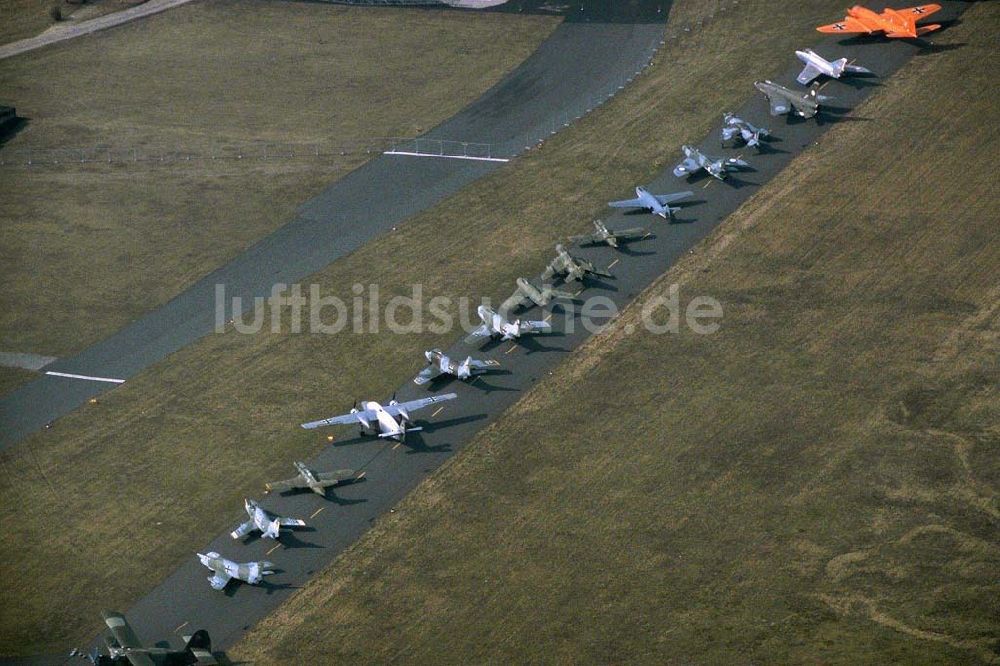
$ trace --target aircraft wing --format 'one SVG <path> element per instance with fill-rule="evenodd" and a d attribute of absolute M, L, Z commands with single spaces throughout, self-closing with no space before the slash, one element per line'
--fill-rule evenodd
<path fill-rule="evenodd" d="M 811 64 L 807 64 L 797 77 L 797 82 L 803 85 L 807 85 L 822 73 Z"/>
<path fill-rule="evenodd" d="M 112 611 L 104 611 L 102 614 L 108 629 L 114 639 L 125 651 L 125 655 L 132 666 L 153 666 L 154 662 L 147 652 L 140 651 L 144 648 L 123 614 Z"/>
<path fill-rule="evenodd" d="M 700 164 L 694 159 L 690 157 L 687 157 L 676 166 L 673 172 L 675 176 L 682 176 L 695 173 L 701 168 Z"/>
<path fill-rule="evenodd" d="M 430 405 L 454 399 L 458 397 L 456 393 L 449 393 L 447 394 L 432 396 L 402 403 L 395 405 L 388 405 L 383 408 L 391 415 L 398 416 L 401 410 L 412 412 L 426 407 Z"/>
<path fill-rule="evenodd" d="M 942 7 L 938 4 L 931 3 L 923 5 L 905 8 L 895 10 L 901 13 L 922 16 L 928 16 L 939 11 Z"/>
<path fill-rule="evenodd" d="M 770 106 L 770 114 L 773 116 L 778 116 L 787 113 L 791 110 L 791 104 L 783 97 L 776 95 L 769 95 L 768 99 Z"/>
<path fill-rule="evenodd" d="M 502 312 L 508 313 L 520 307 L 526 307 L 535 302 L 523 291 L 518 287 L 513 294 L 501 304 L 499 311 Z"/>
<path fill-rule="evenodd" d="M 366 410 L 357 412 L 301 424 L 301 427 L 305 429 L 314 429 L 320 427 L 334 425 L 344 425 L 356 423 L 362 418 L 371 422 L 376 419 L 376 413 L 372 410 Z"/>
<path fill-rule="evenodd" d="M 568 237 L 569 242 L 578 245 L 590 243 L 595 243 L 604 242 L 604 238 L 600 235 L 595 233 L 573 236 Z"/>
<path fill-rule="evenodd" d="M 665 206 L 669 204 L 694 195 L 692 191 L 685 191 L 664 195 L 654 195 L 660 204 Z"/>
<path fill-rule="evenodd" d="M 482 338 L 489 337 L 492 333 L 491 329 L 486 324 L 482 324 L 466 336 L 465 341 L 467 344 L 471 344 Z"/>
<path fill-rule="evenodd" d="M 632 199 L 608 202 L 610 207 L 621 208 L 642 208 L 646 206 L 640 199 L 636 198 Z"/>
<path fill-rule="evenodd" d="M 297 489 L 303 489 L 308 487 L 301 475 L 294 478 L 265 484 L 265 488 L 267 492 L 285 492 Z"/>
<path fill-rule="evenodd" d="M 817 27 L 816 30 L 823 33 L 836 34 L 869 33 L 873 31 L 864 23 L 852 17 L 844 17 L 846 18 L 838 22 Z"/>
<path fill-rule="evenodd" d="M 284 517 L 277 517 L 277 518 L 281 526 L 286 527 L 300 527 L 305 526 L 305 521 L 301 519 L 297 519 Z"/>
<path fill-rule="evenodd" d="M 231 537 L 234 539 L 239 539 L 247 535 L 255 528 L 253 520 L 248 520 L 235 528 L 231 533 Z"/>
<path fill-rule="evenodd" d="M 434 379 L 442 374 L 441 370 L 437 363 L 429 365 L 420 372 L 413 380 L 416 385 L 423 385 Z"/>
<path fill-rule="evenodd" d="M 610 233 L 619 238 L 633 238 L 642 236 L 648 233 L 647 229 L 642 227 L 636 227 L 614 231 Z"/>
<path fill-rule="evenodd" d="M 228 573 L 216 571 L 213 576 L 209 577 L 208 580 L 212 588 L 216 590 L 221 590 L 228 584 L 232 577 Z"/>
<path fill-rule="evenodd" d="M 519 330 L 521 334 L 528 333 L 532 333 L 544 331 L 550 331 L 552 328 L 550 323 L 545 321 L 533 321 L 525 320 L 519 322 Z"/>
<path fill-rule="evenodd" d="M 481 371 L 492 368 L 496 368 L 500 366 L 499 362 L 493 359 L 483 360 L 472 359 L 469 363 L 470 368 Z"/>
<path fill-rule="evenodd" d="M 331 472 L 319 473 L 315 476 L 322 486 L 326 487 L 336 485 L 345 481 L 357 479 L 357 472 L 352 469 L 344 469 Z"/>

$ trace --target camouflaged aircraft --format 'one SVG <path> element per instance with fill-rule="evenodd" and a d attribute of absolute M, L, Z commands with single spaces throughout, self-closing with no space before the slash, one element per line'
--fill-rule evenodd
<path fill-rule="evenodd" d="M 571 255 L 562 244 L 557 244 L 555 248 L 557 255 L 548 265 L 539 278 L 544 282 L 556 277 L 561 277 L 565 282 L 582 281 L 587 277 L 592 275 L 610 278 L 614 276 L 606 270 L 599 269 L 589 260 Z"/>
<path fill-rule="evenodd" d="M 703 169 L 710 175 L 719 180 L 725 180 L 729 171 L 749 168 L 750 164 L 739 158 L 718 158 L 705 155 L 697 148 L 685 145 L 681 147 L 686 158 L 674 168 L 673 173 L 676 177 L 690 176 Z"/>
<path fill-rule="evenodd" d="M 804 118 L 811 118 L 817 115 L 820 103 L 830 101 L 831 97 L 818 94 L 819 87 L 816 83 L 806 92 L 796 91 L 768 80 L 754 82 L 754 86 L 767 98 L 770 106 L 770 114 L 775 117 L 789 112 Z"/>
<path fill-rule="evenodd" d="M 185 644 L 184 648 L 178 650 L 167 647 L 144 647 L 122 613 L 105 610 L 101 612 L 109 634 L 104 637 L 107 654 L 102 655 L 97 647 L 89 656 L 91 662 L 97 666 L 110 666 L 127 662 L 133 666 L 212 665 L 218 663 L 211 652 L 211 640 L 207 632 L 203 629 L 182 637 Z"/>
<path fill-rule="evenodd" d="M 354 469 L 343 469 L 330 472 L 316 472 L 312 470 L 302 462 L 294 462 L 298 475 L 292 478 L 280 481 L 265 483 L 265 493 L 275 492 L 280 493 L 302 490 L 309 490 L 321 496 L 326 498 L 328 488 L 360 481 L 366 475 L 363 471 L 360 475 Z"/>
<path fill-rule="evenodd" d="M 637 227 L 612 231 L 600 220 L 593 221 L 595 231 L 589 234 L 570 236 L 569 241 L 579 246 L 601 244 L 605 244 L 617 250 L 621 243 L 645 237 L 649 234 L 648 229 Z"/>
<path fill-rule="evenodd" d="M 765 128 L 759 128 L 730 112 L 726 112 L 723 117 L 723 125 L 721 131 L 721 142 L 725 145 L 735 145 L 738 140 L 748 147 L 755 147 L 760 148 L 761 139 L 769 135 L 769 130 Z"/>
<path fill-rule="evenodd" d="M 245 502 L 245 510 L 251 519 L 241 524 L 231 532 L 231 538 L 240 539 L 255 530 L 259 530 L 263 538 L 278 539 L 281 528 L 301 527 L 305 526 L 305 522 L 300 519 L 282 517 L 266 510 L 253 500 L 248 498 Z"/>
<path fill-rule="evenodd" d="M 480 305 L 477 310 L 477 314 L 483 323 L 465 338 L 466 344 L 472 344 L 477 341 L 488 338 L 493 339 L 511 340 L 519 338 L 524 334 L 547 333 L 552 331 L 551 324 L 545 321 L 523 321 L 518 319 L 510 323 L 505 317 L 484 305 Z"/>
<path fill-rule="evenodd" d="M 500 367 L 500 363 L 494 359 L 482 360 L 474 359 L 470 356 L 458 364 L 439 349 L 432 349 L 424 353 L 429 365 L 418 374 L 413 380 L 416 385 L 423 385 L 443 375 L 448 375 L 464 380 Z"/>
<path fill-rule="evenodd" d="M 544 284 L 540 289 L 523 277 L 517 277 L 516 282 L 516 288 L 512 295 L 501 304 L 499 311 L 508 313 L 534 304 L 543 307 L 547 305 L 556 299 L 573 300 L 576 295 Z"/>
<path fill-rule="evenodd" d="M 218 590 L 224 589 L 233 578 L 253 585 L 261 583 L 264 577 L 275 573 L 275 565 L 267 560 L 242 563 L 238 563 L 223 557 L 218 552 L 209 552 L 205 554 L 198 553 L 196 554 L 202 564 L 213 572 L 213 575 L 207 578 L 212 588 Z"/>

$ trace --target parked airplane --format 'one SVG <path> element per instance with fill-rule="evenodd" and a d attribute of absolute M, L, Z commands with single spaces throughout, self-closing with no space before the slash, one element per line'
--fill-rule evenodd
<path fill-rule="evenodd" d="M 548 265 L 539 278 L 545 281 L 555 277 L 563 277 L 566 282 L 584 280 L 587 276 L 592 275 L 603 277 L 614 277 L 607 270 L 599 269 L 591 262 L 583 258 L 574 256 L 567 252 L 562 244 L 557 244 L 555 248 L 557 255 Z"/>
<path fill-rule="evenodd" d="M 820 103 L 828 101 L 832 98 L 817 93 L 819 87 L 815 84 L 806 92 L 796 91 L 768 80 L 754 82 L 754 86 L 768 99 L 770 106 L 770 115 L 775 116 L 791 112 L 804 118 L 811 118 L 817 115 Z"/>
<path fill-rule="evenodd" d="M 939 29 L 941 24 L 916 25 L 917 21 L 940 10 L 942 6 L 936 3 L 899 9 L 885 8 L 880 14 L 870 9 L 857 5 L 853 6 L 847 10 L 847 15 L 842 21 L 817 27 L 819 32 L 837 34 L 872 34 L 882 32 L 889 38 L 914 38 Z"/>
<path fill-rule="evenodd" d="M 231 533 L 232 539 L 240 539 L 255 530 L 259 530 L 263 538 L 278 539 L 281 527 L 300 527 L 305 526 L 305 522 L 300 519 L 282 517 L 266 510 L 252 499 L 245 499 L 245 509 L 250 519 L 237 527 Z"/>
<path fill-rule="evenodd" d="M 577 245 L 605 244 L 613 248 L 618 249 L 621 243 L 640 238 L 648 235 L 648 230 L 641 227 L 637 227 L 612 231 L 600 220 L 595 220 L 593 223 L 596 231 L 589 234 L 570 236 L 569 241 Z"/>
<path fill-rule="evenodd" d="M 316 472 L 310 469 L 302 462 L 295 462 L 294 465 L 298 472 L 297 476 L 290 479 L 265 484 L 266 492 L 285 492 L 302 489 L 307 489 L 325 498 L 327 488 L 360 480 L 364 477 L 364 473 L 358 474 L 352 469 L 343 469 L 332 472 Z"/>
<path fill-rule="evenodd" d="M 574 300 L 574 294 L 545 285 L 539 288 L 523 277 L 517 277 L 516 282 L 516 288 L 513 294 L 500 305 L 500 312 L 510 312 L 523 307 L 527 307 L 533 304 L 543 307 L 547 305 L 555 299 Z"/>
<path fill-rule="evenodd" d="M 408 425 L 411 421 L 410 413 L 434 404 L 457 398 L 457 393 L 442 394 L 401 403 L 393 398 L 385 407 L 374 401 L 362 401 L 360 409 L 356 406 L 347 414 L 317 421 L 301 424 L 304 429 L 313 429 L 324 426 L 356 423 L 361 426 L 360 435 L 368 433 L 374 434 L 381 438 L 387 438 L 399 441 L 405 441 L 406 433 L 422 430 L 422 427 L 412 427 Z"/>
<path fill-rule="evenodd" d="M 723 126 L 721 130 L 721 139 L 723 143 L 735 142 L 737 138 L 743 142 L 747 147 L 760 147 L 760 139 L 769 135 L 769 130 L 764 128 L 759 128 L 730 112 L 726 112 L 723 118 Z"/>
<path fill-rule="evenodd" d="M 739 158 L 727 158 L 729 159 L 711 157 L 704 154 L 697 148 L 685 145 L 681 147 L 686 158 L 674 168 L 673 173 L 676 177 L 689 176 L 703 169 L 712 176 L 723 181 L 727 176 L 729 171 L 750 167 L 749 163 Z"/>
<path fill-rule="evenodd" d="M 472 376 L 485 373 L 492 369 L 499 368 L 501 363 L 493 359 L 483 360 L 474 359 L 470 356 L 460 363 L 456 363 L 439 349 L 433 349 L 425 352 L 425 356 L 429 365 L 416 376 L 413 381 L 418 385 L 423 385 L 442 375 L 450 375 L 462 380 L 468 379 Z"/>
<path fill-rule="evenodd" d="M 110 666 L 114 664 L 121 664 L 123 659 L 133 666 L 150 666 L 180 664 L 214 665 L 218 663 L 212 654 L 209 634 L 203 629 L 182 637 L 186 646 L 179 650 L 161 647 L 144 647 L 122 613 L 105 610 L 101 613 L 109 633 L 105 638 L 107 654 L 102 656 L 96 648 L 90 656 L 92 663 L 98 666 Z"/>
<path fill-rule="evenodd" d="M 485 338 L 508 340 L 516 339 L 525 334 L 546 333 L 552 330 L 551 325 L 545 321 L 523 321 L 519 319 L 509 323 L 504 317 L 485 305 L 481 305 L 476 311 L 483 324 L 466 336 L 465 341 L 470 344 L 478 340 Z"/>
<path fill-rule="evenodd" d="M 643 209 L 667 219 L 680 209 L 667 205 L 693 195 L 690 191 L 661 195 L 654 195 L 644 188 L 640 186 L 635 188 L 636 198 L 632 199 L 608 202 L 610 207 L 621 208 L 636 208 Z"/>
<path fill-rule="evenodd" d="M 847 58 L 843 57 L 830 62 L 811 49 L 795 50 L 795 55 L 806 65 L 797 77 L 797 82 L 803 85 L 807 85 L 820 75 L 824 75 L 831 78 L 839 79 L 844 73 L 851 74 L 872 74 L 871 70 L 861 66 L 849 64 Z"/>
<path fill-rule="evenodd" d="M 218 552 L 209 552 L 205 554 L 197 553 L 197 556 L 203 565 L 212 571 L 213 575 L 207 579 L 214 590 L 222 590 L 234 578 L 254 585 L 259 584 L 265 576 L 274 574 L 275 565 L 267 560 L 242 563 L 238 563 L 223 557 Z"/>

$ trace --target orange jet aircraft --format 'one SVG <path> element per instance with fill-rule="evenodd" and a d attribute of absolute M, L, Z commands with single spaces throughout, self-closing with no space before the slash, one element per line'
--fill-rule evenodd
<path fill-rule="evenodd" d="M 915 21 L 941 10 L 941 4 L 927 4 L 918 6 L 900 9 L 885 8 L 881 15 L 870 9 L 857 5 L 847 9 L 847 16 L 842 21 L 818 27 L 817 30 L 824 33 L 860 33 L 871 34 L 884 31 L 886 36 L 892 38 L 914 38 L 941 28 L 940 24 L 917 26 Z"/>

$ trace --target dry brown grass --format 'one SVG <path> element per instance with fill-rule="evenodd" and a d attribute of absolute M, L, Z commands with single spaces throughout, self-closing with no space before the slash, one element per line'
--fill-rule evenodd
<path fill-rule="evenodd" d="M 610 332 L 593 340 L 413 494 L 372 532 L 247 637 L 229 656 L 261 663 L 326 655 L 333 659 L 378 663 L 394 659 L 417 663 L 531 662 L 774 663 L 998 662 L 1000 434 L 1000 292 L 996 283 L 1000 245 L 993 212 L 998 204 L 995 171 L 970 168 L 1000 151 L 997 132 L 983 133 L 982 118 L 991 110 L 990 73 L 980 66 L 1000 17 L 997 5 L 972 7 L 946 40 L 965 47 L 914 60 L 857 114 L 874 122 L 841 124 L 731 217 L 705 245 L 642 296 L 648 300 L 677 280 L 688 293 L 713 294 L 725 303 L 722 331 L 713 336 L 624 334 L 626 325 L 637 322 L 638 304 Z"/>
<path fill-rule="evenodd" d="M 344 8 L 320 4 L 222 0 L 194 3 L 114 29 L 0 62 L 0 90 L 30 122 L 3 150 L 85 148 L 100 144 L 149 150 L 189 149 L 202 154 L 258 141 L 303 143 L 386 136 L 410 136 L 452 115 L 526 57 L 557 23 L 557 19 L 493 14 Z M 77 351 L 158 306 L 271 231 L 290 220 L 297 206 L 367 158 L 363 153 L 336 160 L 201 162 L 169 166 L 123 166 L 8 169 L 0 176 L 0 279 L 6 284 L 0 310 L 0 349 L 58 355 Z"/>

